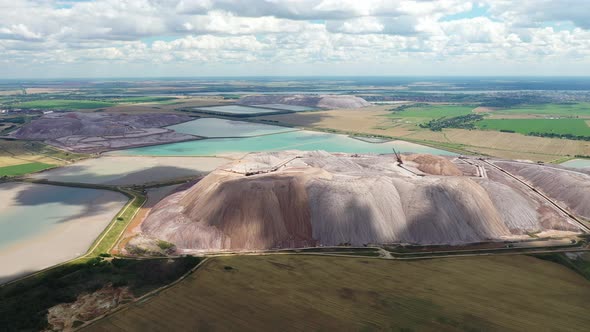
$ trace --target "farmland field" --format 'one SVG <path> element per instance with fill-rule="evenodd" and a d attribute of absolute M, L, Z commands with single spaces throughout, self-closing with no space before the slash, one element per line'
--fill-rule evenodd
<path fill-rule="evenodd" d="M 38 162 L 34 162 L 32 163 L 28 163 L 24 164 L 0 167 L 0 176 L 17 176 L 40 171 L 46 169 L 51 168 L 56 166 Z"/>
<path fill-rule="evenodd" d="M 59 150 L 38 142 L 19 141 L 9 140 L 0 140 L 0 167 L 19 165 L 36 162 L 53 165 L 62 165 L 69 161 L 77 160 L 85 157 L 85 155 L 67 152 Z"/>
<path fill-rule="evenodd" d="M 577 116 L 581 116 L 590 117 L 590 103 L 573 103 L 571 104 L 546 104 L 536 105 L 520 106 L 515 108 L 501 109 L 493 112 L 495 113 L 508 114 L 526 114 L 547 115 L 570 116 L 574 117 Z"/>
<path fill-rule="evenodd" d="M 523 134 L 536 133 L 570 134 L 580 136 L 590 136 L 590 128 L 583 119 L 485 119 L 476 123 L 477 127 L 481 129 L 494 130 L 508 130 Z"/>
<path fill-rule="evenodd" d="M 333 130 L 347 134 L 356 133 L 380 135 L 407 140 L 421 144 L 426 144 L 445 149 L 449 146 L 465 150 L 461 153 L 481 153 L 503 158 L 516 159 L 525 159 L 548 162 L 567 155 L 590 155 L 590 142 L 578 140 L 525 136 L 521 134 L 495 131 L 456 129 L 451 128 L 438 132 L 420 128 L 413 123 L 408 123 L 411 118 L 394 118 L 395 113 L 386 111 L 392 106 L 376 106 L 357 110 L 339 110 L 296 113 L 267 116 L 257 118 L 273 124 L 297 126 L 325 130 Z"/>
<path fill-rule="evenodd" d="M 49 99 L 47 100 L 43 100 L 27 101 L 19 103 L 13 105 L 14 107 L 23 108 L 53 109 L 91 109 L 104 107 L 108 107 L 116 105 L 116 103 L 112 102 L 89 100 L 77 100 L 55 99 Z"/>
<path fill-rule="evenodd" d="M 415 106 L 406 108 L 400 111 L 395 111 L 390 115 L 391 117 L 414 118 L 421 118 L 425 121 L 445 117 L 453 117 L 470 114 L 474 108 L 473 106 L 465 106 L 443 105 L 424 105 L 422 106 Z"/>
<path fill-rule="evenodd" d="M 177 99 L 176 97 L 156 96 L 139 96 L 135 97 L 127 97 L 112 99 L 109 101 L 120 103 L 150 103 L 169 102 Z"/>
<path fill-rule="evenodd" d="M 585 309 L 590 290 L 590 282 L 566 267 L 554 263 L 526 256 L 476 257 L 403 262 L 364 258 L 350 258 L 295 255 L 272 255 L 266 256 L 219 257 L 208 260 L 199 270 L 180 283 L 147 300 L 129 307 L 91 325 L 87 330 L 94 331 L 148 330 L 238 330 L 242 331 L 283 330 L 354 330 L 361 331 L 384 330 L 398 331 L 527 330 L 584 330 L 590 325 L 590 318 Z"/>

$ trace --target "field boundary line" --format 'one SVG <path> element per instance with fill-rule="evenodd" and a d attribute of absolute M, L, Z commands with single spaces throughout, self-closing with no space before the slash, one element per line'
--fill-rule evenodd
<path fill-rule="evenodd" d="M 147 196 L 146 196 L 141 205 L 137 207 L 137 208 L 134 213 L 129 219 L 126 226 L 124 227 L 119 235 L 108 250 L 107 252 L 110 253 L 117 246 L 118 246 L 127 230 L 128 227 L 130 226 L 134 219 L 141 210 L 146 203 L 147 201 Z M 123 211 L 119 214 L 122 215 L 124 211 Z M 137 198 L 136 196 L 133 197 Z"/>
<path fill-rule="evenodd" d="M 195 272 L 202 266 L 210 260 L 208 257 L 204 257 L 199 263 L 177 279 L 171 283 L 168 284 L 153 290 L 137 298 L 130 302 L 117 307 L 110 311 L 102 315 L 84 323 L 84 324 L 78 327 L 73 329 L 72 331 L 77 331 L 83 328 L 85 328 L 113 314 L 127 309 L 133 305 L 146 300 L 152 297 L 165 290 L 174 286 L 182 281 Z"/>

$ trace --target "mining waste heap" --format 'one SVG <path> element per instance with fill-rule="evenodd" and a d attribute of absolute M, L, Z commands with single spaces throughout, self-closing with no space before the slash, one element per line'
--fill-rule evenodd
<path fill-rule="evenodd" d="M 541 238 L 558 235 L 572 235 L 582 233 L 581 225 L 530 188 L 476 158 L 443 157 L 423 154 L 405 155 L 367 155 L 314 152 L 287 151 L 279 152 L 254 153 L 219 168 L 191 187 L 167 197 L 154 207 L 141 226 L 141 235 L 130 246 L 163 239 L 176 245 L 179 253 L 278 249 L 349 244 L 356 246 L 393 243 L 457 245 L 476 242 L 530 239 L 529 233 Z M 555 197 L 566 209 L 584 215 L 588 212 L 576 197 Z M 574 176 L 586 186 L 590 186 L 590 176 L 573 174 L 563 171 L 565 177 Z M 529 166 L 513 166 L 515 171 L 526 173 Z M 499 165 L 513 163 L 498 161 Z"/>

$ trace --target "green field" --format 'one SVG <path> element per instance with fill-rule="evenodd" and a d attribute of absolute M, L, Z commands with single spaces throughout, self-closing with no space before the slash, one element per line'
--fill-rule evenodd
<path fill-rule="evenodd" d="M 545 115 L 570 116 L 572 117 L 581 116 L 585 116 L 590 117 L 590 103 L 574 103 L 572 104 L 550 104 L 530 105 L 494 111 L 497 114 L 522 114 Z"/>
<path fill-rule="evenodd" d="M 17 165 L 10 166 L 0 167 L 0 176 L 17 176 L 35 172 L 54 167 L 56 165 L 52 165 L 38 162 L 32 162 L 34 163 L 29 163 Z"/>
<path fill-rule="evenodd" d="M 570 134 L 580 136 L 590 136 L 590 128 L 583 119 L 484 119 L 476 123 L 476 126 L 481 129 L 498 131 L 503 130 L 508 130 L 523 134 L 536 133 Z"/>
<path fill-rule="evenodd" d="M 110 107 L 116 105 L 116 103 L 112 102 L 89 100 L 78 100 L 56 99 L 48 99 L 46 100 L 41 100 L 27 101 L 19 103 L 12 105 L 13 107 L 22 108 L 54 109 L 91 109 L 105 107 Z"/>
<path fill-rule="evenodd" d="M 88 327 L 89 331 L 179 330 L 208 331 L 482 331 L 583 331 L 590 327 L 590 316 L 587 311 L 587 300 L 590 296 L 590 282 L 570 269 L 555 263 L 527 256 L 470 257 L 411 261 L 397 261 L 368 258 L 351 258 L 305 255 L 224 256 L 210 259 L 194 273 L 179 283 L 152 298 L 115 313 Z"/>
<path fill-rule="evenodd" d="M 422 105 L 420 106 L 416 106 L 405 108 L 400 111 L 394 111 L 388 116 L 398 118 L 412 118 L 420 122 L 424 122 L 444 117 L 453 117 L 470 114 L 474 108 L 473 106 L 464 106 L 442 105 Z"/>
<path fill-rule="evenodd" d="M 174 97 L 152 96 L 141 96 L 137 97 L 128 97 L 112 99 L 111 101 L 113 102 L 122 103 L 137 103 L 158 102 L 167 102 L 178 99 Z"/>

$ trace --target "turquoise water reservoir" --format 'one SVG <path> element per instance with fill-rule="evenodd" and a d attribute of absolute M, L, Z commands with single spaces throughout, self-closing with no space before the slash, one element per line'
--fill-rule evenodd
<path fill-rule="evenodd" d="M 322 150 L 330 152 L 359 153 L 392 153 L 392 147 L 401 152 L 426 153 L 440 155 L 454 155 L 454 153 L 407 142 L 399 141 L 380 143 L 368 143 L 343 135 L 303 131 L 297 131 L 264 136 L 241 138 L 208 139 L 137 148 L 113 152 L 110 154 L 161 156 L 211 156 L 232 153 L 290 150 L 301 150 L 305 151 Z"/>
<path fill-rule="evenodd" d="M 225 105 L 223 106 L 197 107 L 192 108 L 195 110 L 199 110 L 211 112 L 231 114 L 238 115 L 248 115 L 270 113 L 274 113 L 278 110 L 260 108 L 238 105 Z"/>

